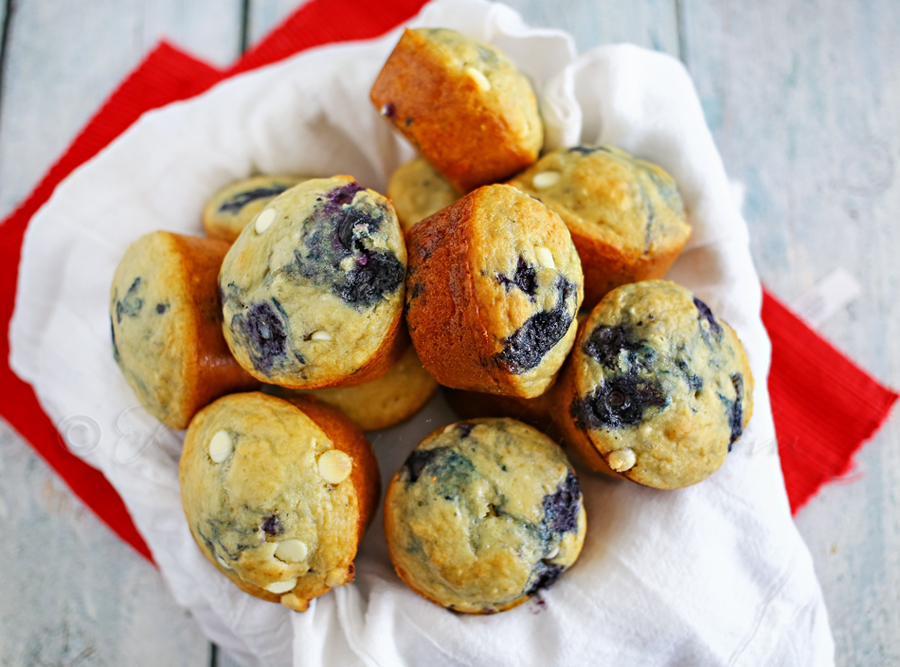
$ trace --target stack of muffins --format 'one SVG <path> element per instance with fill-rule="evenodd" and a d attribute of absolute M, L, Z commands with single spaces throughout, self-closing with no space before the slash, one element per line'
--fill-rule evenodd
<path fill-rule="evenodd" d="M 413 416 L 441 386 L 463 421 L 442 426 L 416 446 L 387 488 L 384 535 L 398 576 L 423 597 L 455 611 L 480 614 L 509 610 L 556 581 L 577 558 L 586 535 L 582 490 L 559 441 L 592 469 L 662 490 L 702 482 L 720 466 L 751 418 L 753 379 L 736 333 L 689 290 L 662 279 L 691 234 L 676 184 L 662 169 L 609 146 L 576 146 L 545 153 L 537 99 L 526 77 L 499 50 L 443 28 L 406 30 L 372 87 L 375 109 L 419 150 L 421 156 L 394 172 L 385 198 L 348 177 L 259 176 L 230 185 L 210 200 L 202 214 L 208 239 L 156 232 L 134 242 L 114 274 L 110 303 L 114 357 L 145 409 L 170 428 L 187 428 L 180 470 L 184 508 L 192 535 L 208 560 L 245 592 L 299 611 L 329 589 L 353 581 L 356 549 L 380 499 L 378 463 L 363 431 L 390 427 Z"/>

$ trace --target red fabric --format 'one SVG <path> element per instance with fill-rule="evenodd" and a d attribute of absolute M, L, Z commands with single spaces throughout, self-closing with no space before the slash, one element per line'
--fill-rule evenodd
<path fill-rule="evenodd" d="M 883 424 L 898 397 L 897 393 L 883 386 L 835 349 L 770 294 L 765 293 L 762 316 L 772 342 L 772 364 L 768 382 L 783 474 L 792 509 L 795 513 L 825 483 L 850 471 L 853 453 Z"/>
<path fill-rule="evenodd" d="M 400 0 L 390 3 L 372 3 L 365 0 L 311 0 L 226 71 L 220 71 L 162 42 L 112 95 L 31 194 L 0 226 L 0 325 L 7 329 L 13 308 L 22 238 L 29 220 L 63 178 L 128 128 L 145 111 L 196 95 L 223 78 L 276 61 L 305 49 L 333 42 L 372 38 L 415 15 L 425 0 Z M 762 315 L 773 341 L 773 362 L 769 382 L 786 485 L 794 512 L 826 481 L 847 471 L 852 455 L 885 419 L 897 395 L 870 378 L 766 293 Z M 118 495 L 102 475 L 69 452 L 62 444 L 53 424 L 41 409 L 30 386 L 18 379 L 10 370 L 8 339 L 0 340 L 0 379 L 6 400 L 0 404 L 0 412 L 104 522 L 148 559 L 153 559 Z M 819 369 L 828 369 L 828 383 Z"/>

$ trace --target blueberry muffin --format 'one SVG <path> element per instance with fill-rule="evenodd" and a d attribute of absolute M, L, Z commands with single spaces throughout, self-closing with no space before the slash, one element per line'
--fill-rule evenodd
<path fill-rule="evenodd" d="M 414 348 L 410 345 L 399 361 L 380 378 L 355 386 L 339 388 L 311 390 L 296 390 L 273 388 L 274 394 L 286 397 L 301 395 L 310 395 L 322 402 L 341 410 L 365 431 L 385 429 L 405 421 L 419 411 L 437 391 L 438 384 L 425 369 L 415 352 Z"/>
<path fill-rule="evenodd" d="M 392 175 L 387 190 L 387 195 L 394 205 L 400 225 L 405 233 L 409 232 L 413 225 L 455 202 L 461 195 L 423 158 L 419 157 L 400 166 Z"/>
<path fill-rule="evenodd" d="M 402 325 L 407 250 L 391 203 L 375 191 L 363 189 L 350 175 L 305 181 L 277 197 L 247 226 L 226 255 L 219 278 L 224 320 L 225 338 L 239 363 L 251 374 L 265 382 L 292 388 L 308 389 L 359 384 L 382 375 L 399 360 L 409 342 Z"/>
<path fill-rule="evenodd" d="M 638 483 L 661 489 L 679 488 L 702 481 L 719 468 L 749 422 L 752 410 L 753 379 L 742 345 L 734 331 L 688 290 L 669 281 L 646 281 L 616 288 L 603 299 L 582 328 L 571 358 L 560 380 L 558 418 L 569 444 L 596 470 L 609 468 Z"/>
<path fill-rule="evenodd" d="M 527 79 L 506 56 L 495 48 L 446 29 L 407 29 L 382 69 L 371 91 L 371 99 L 381 115 L 408 139 L 454 188 L 464 193 L 480 186 L 506 179 L 535 161 L 543 144 L 543 128 L 535 95 Z"/>
<path fill-rule="evenodd" d="M 216 193 L 207 203 L 204 208 L 202 218 L 207 236 L 224 240 L 231 243 L 240 235 L 246 225 L 276 197 L 286 190 L 307 179 L 302 177 L 285 175 L 273 176 L 261 175 L 240 180 L 230 184 Z"/>
<path fill-rule="evenodd" d="M 337 410 L 305 398 L 291 402 L 256 392 L 225 396 L 198 413 L 187 431 L 180 466 L 182 501 L 191 532 L 203 554 L 241 589 L 259 598 L 304 611 L 312 599 L 353 580 L 357 545 L 377 507 L 380 480 L 377 462 L 362 432 Z"/>
<path fill-rule="evenodd" d="M 464 421 L 432 433 L 412 453 L 392 479 L 385 500 L 385 530 L 390 556 L 400 578 L 419 594 L 437 604 L 456 611 L 479 614 L 493 613 L 513 608 L 550 585 L 577 559 L 584 541 L 586 521 L 581 492 L 575 474 L 561 449 L 540 432 L 510 418 Z"/>
<path fill-rule="evenodd" d="M 592 307 L 610 290 L 620 285 L 649 279 L 662 278 L 683 249 L 691 230 L 685 219 L 683 204 L 676 185 L 670 176 L 656 165 L 634 158 L 623 151 L 609 147 L 578 146 L 554 151 L 511 180 L 510 184 L 539 199 L 549 208 L 559 214 L 566 224 L 581 258 L 585 284 L 585 307 Z"/>
<path fill-rule="evenodd" d="M 413 227 L 407 239 L 410 255 L 407 320 L 411 337 L 423 364 L 439 383 L 452 388 L 532 398 L 541 394 L 551 385 L 576 336 L 575 317 L 583 296 L 581 264 L 564 223 L 538 201 L 507 185 L 494 185 L 482 187 Z"/>
<path fill-rule="evenodd" d="M 126 380 L 147 412 L 170 428 L 184 429 L 199 409 L 223 394 L 256 388 L 260 383 L 244 371 L 232 356 L 222 335 L 222 320 L 218 301 L 217 274 L 229 246 L 226 242 L 159 231 L 144 236 L 131 245 L 115 271 L 110 292 L 110 312 L 113 355 Z"/>

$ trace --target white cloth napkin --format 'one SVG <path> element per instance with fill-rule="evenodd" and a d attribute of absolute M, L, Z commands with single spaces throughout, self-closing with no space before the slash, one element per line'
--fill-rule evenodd
<path fill-rule="evenodd" d="M 412 25 L 450 27 L 501 47 L 531 77 L 541 97 L 549 148 L 581 142 L 610 143 L 663 166 L 678 182 L 695 232 L 669 276 L 692 289 L 736 329 L 746 346 L 756 381 L 753 420 L 723 467 L 708 480 L 685 490 L 662 492 L 581 472 L 588 519 L 587 540 L 579 562 L 553 587 L 522 607 L 490 617 L 459 616 L 419 598 L 395 576 L 388 558 L 379 515 L 360 548 L 356 581 L 317 600 L 302 615 L 243 594 L 202 558 L 191 537 L 181 507 L 176 467 L 183 434 L 162 428 L 141 409 L 112 359 L 107 298 L 114 269 L 131 241 L 157 228 L 200 235 L 199 215 L 205 200 L 224 184 L 251 173 L 350 174 L 383 193 L 390 172 L 413 154 L 368 102 L 369 87 L 400 34 L 397 30 L 377 40 L 323 47 L 223 83 L 198 98 L 148 113 L 109 147 L 70 176 L 34 218 L 25 237 L 15 313 L 11 327 L 12 368 L 34 386 L 43 407 L 67 437 L 72 450 L 104 473 L 124 499 L 177 601 L 190 609 L 208 635 L 247 665 L 751 665 L 833 665 L 833 645 L 823 600 L 808 552 L 792 522 L 781 475 L 766 384 L 770 347 L 760 319 L 761 289 L 748 249 L 748 230 L 735 203 L 691 81 L 681 64 L 668 56 L 629 46 L 604 46 L 576 58 L 571 37 L 557 31 L 529 28 L 511 9 L 479 0 L 444 0 L 427 6 Z M 438 398 L 410 424 L 372 435 L 385 483 L 422 436 L 454 417 Z"/>

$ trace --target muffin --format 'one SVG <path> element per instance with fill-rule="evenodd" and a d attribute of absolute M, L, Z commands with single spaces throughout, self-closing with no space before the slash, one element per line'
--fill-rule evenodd
<path fill-rule="evenodd" d="M 506 179 L 535 161 L 543 143 L 543 130 L 535 95 L 526 77 L 519 72 L 507 57 L 495 48 L 446 29 L 407 29 L 382 69 L 371 91 L 371 99 L 380 114 L 408 139 L 454 188 L 464 193 L 480 186 Z"/>
<path fill-rule="evenodd" d="M 198 413 L 187 431 L 180 466 L 182 501 L 191 533 L 204 555 L 242 590 L 266 601 L 279 602 L 297 611 L 305 611 L 310 600 L 354 579 L 354 559 L 360 539 L 377 508 L 380 479 L 376 460 L 362 432 L 337 410 L 308 399 L 288 401 L 256 392 L 225 396 Z"/>
<path fill-rule="evenodd" d="M 579 484 L 569 463 L 559 446 L 534 429 L 512 419 L 488 419 L 463 422 L 435 431 L 416 448 L 390 482 L 385 501 L 385 533 L 392 561 L 399 577 L 417 593 L 439 605 L 462 613 L 487 614 L 511 609 L 554 582 L 578 557 L 585 537 L 586 519 Z"/>
<path fill-rule="evenodd" d="M 408 233 L 414 224 L 448 206 L 457 200 L 461 195 L 423 158 L 419 157 L 400 166 L 392 175 L 387 188 L 387 196 L 392 201 L 399 221 L 404 233 Z"/>
<path fill-rule="evenodd" d="M 307 179 L 303 177 L 284 175 L 275 176 L 261 175 L 237 181 L 220 190 L 208 201 L 203 210 L 202 219 L 207 236 L 224 240 L 231 243 L 240 235 L 246 225 L 276 197 L 286 190 Z"/>
<path fill-rule="evenodd" d="M 581 259 L 585 284 L 585 306 L 591 308 L 610 290 L 620 285 L 650 279 L 662 278 L 683 249 L 691 230 L 685 219 L 683 204 L 675 183 L 669 175 L 656 165 L 634 158 L 623 151 L 609 147 L 577 146 L 554 151 L 511 180 L 510 184 L 539 199 L 549 208 L 559 214 L 568 227 Z"/>
<path fill-rule="evenodd" d="M 700 482 L 719 468 L 749 422 L 752 411 L 753 379 L 743 347 L 734 331 L 688 290 L 669 281 L 646 281 L 617 288 L 602 299 L 582 329 L 568 365 L 560 380 L 558 417 L 567 441 L 589 465 L 598 471 L 608 467 L 635 482 L 660 489 L 679 488 Z"/>
<path fill-rule="evenodd" d="M 265 382 L 292 388 L 307 389 L 359 384 L 377 378 L 398 362 L 409 343 L 402 326 L 406 253 L 403 237 L 390 201 L 373 191 L 364 189 L 350 176 L 308 180 L 279 195 L 247 226 L 226 255 L 219 277 L 226 340 L 238 362 L 252 375 Z"/>
<path fill-rule="evenodd" d="M 411 417 L 423 407 L 438 389 L 437 383 L 425 369 L 411 345 L 399 360 L 388 372 L 376 379 L 353 387 L 311 390 L 292 390 L 273 387 L 269 390 L 276 395 L 286 397 L 310 395 L 322 402 L 339 409 L 365 431 L 385 429 L 405 421 Z"/>
<path fill-rule="evenodd" d="M 452 388 L 532 398 L 544 392 L 553 381 L 576 337 L 575 317 L 583 296 L 581 264 L 564 223 L 540 202 L 507 185 L 494 185 L 482 187 L 413 227 L 407 239 L 410 256 L 407 319 L 410 335 L 424 366 L 439 383 Z"/>
<path fill-rule="evenodd" d="M 260 383 L 244 371 L 232 356 L 222 335 L 222 319 L 218 304 L 217 274 L 229 246 L 226 242 L 159 231 L 144 236 L 132 243 L 115 271 L 110 292 L 110 312 L 113 355 L 126 380 L 147 412 L 170 428 L 184 429 L 199 409 L 223 394 L 256 388 Z"/>

